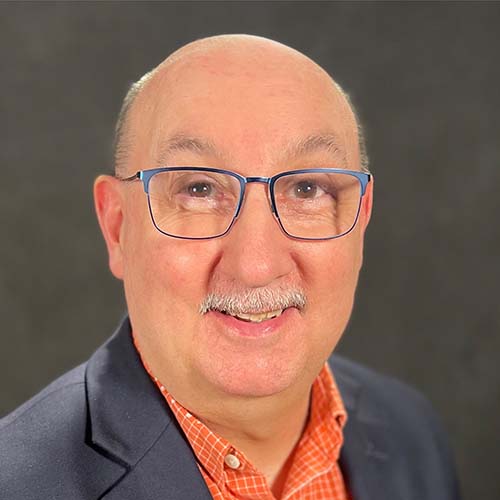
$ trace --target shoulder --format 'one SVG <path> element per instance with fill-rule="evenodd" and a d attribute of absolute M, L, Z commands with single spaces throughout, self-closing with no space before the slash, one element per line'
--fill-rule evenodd
<path fill-rule="evenodd" d="M 0 442 L 5 443 L 5 439 L 11 441 L 11 437 L 18 430 L 38 430 L 46 420 L 57 421 L 61 423 L 81 415 L 77 409 L 82 407 L 85 403 L 85 365 L 80 365 L 55 380 L 40 392 L 20 406 L 11 413 L 0 419 Z"/>
<path fill-rule="evenodd" d="M 78 400 L 84 401 L 84 383 L 85 363 L 68 372 L 52 382 L 40 392 L 20 406 L 11 413 L 0 419 L 0 439 L 2 442 L 18 428 L 28 426 L 40 426 L 40 419 L 51 418 L 67 418 L 67 413 L 73 411 Z"/>
<path fill-rule="evenodd" d="M 85 433 L 86 411 L 84 374 L 86 365 L 81 365 L 56 380 L 31 399 L 10 414 L 0 420 L 0 448 L 2 452 L 2 465 L 0 469 L 0 488 L 6 496 L 1 498 L 34 498 L 34 494 L 44 497 L 44 484 L 56 490 L 58 485 L 62 483 L 61 478 L 78 458 L 78 444 Z M 38 485 L 38 492 L 33 492 L 33 485 Z"/>
<path fill-rule="evenodd" d="M 397 379 L 380 374 L 366 367 L 337 355 L 333 355 L 329 360 L 334 376 L 348 413 L 345 445 L 352 445 L 353 437 L 364 440 L 364 453 L 392 464 L 400 477 L 407 476 L 408 482 L 420 486 L 414 488 L 427 488 L 435 492 L 434 498 L 460 498 L 454 460 L 446 433 L 439 418 L 428 400 L 418 391 Z M 422 494 L 421 498 L 432 498 Z"/>

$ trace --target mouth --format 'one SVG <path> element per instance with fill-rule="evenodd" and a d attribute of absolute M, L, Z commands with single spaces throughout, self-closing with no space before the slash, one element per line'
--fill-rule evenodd
<path fill-rule="evenodd" d="M 277 335 L 297 326 L 300 322 L 297 308 L 293 307 L 287 307 L 289 308 L 273 310 L 262 312 L 231 312 L 213 309 L 207 312 L 206 317 L 207 321 L 217 329 L 215 330 L 232 338 L 245 338 L 249 339 L 266 338 L 273 338 Z"/>
<path fill-rule="evenodd" d="M 284 309 L 278 309 L 272 311 L 257 313 L 246 312 L 232 313 L 225 311 L 219 311 L 224 314 L 235 318 L 242 321 L 252 323 L 261 323 L 261 322 L 279 317 L 284 311 Z"/>

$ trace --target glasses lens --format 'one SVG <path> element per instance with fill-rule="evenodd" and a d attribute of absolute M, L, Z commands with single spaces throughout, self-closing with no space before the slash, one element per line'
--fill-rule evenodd
<path fill-rule="evenodd" d="M 336 237 L 344 234 L 350 230 L 356 222 L 361 198 L 361 186 L 359 181 L 355 176 L 343 173 L 304 173 L 286 175 L 277 179 L 274 188 L 274 197 L 279 218 L 284 229 L 289 235 L 300 238 L 318 239 Z"/>
<path fill-rule="evenodd" d="M 237 208 L 240 195 L 240 183 L 234 176 L 214 172 L 194 170 L 180 170 L 156 173 L 151 179 L 149 185 L 149 201 L 154 223 L 159 230 L 173 236 L 192 238 L 208 238 L 223 234 L 231 224 Z"/>

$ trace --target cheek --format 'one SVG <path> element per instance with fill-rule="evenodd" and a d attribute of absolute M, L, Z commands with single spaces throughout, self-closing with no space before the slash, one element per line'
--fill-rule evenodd
<path fill-rule="evenodd" d="M 312 297 L 316 300 L 324 300 L 335 296 L 340 298 L 351 290 L 353 293 L 356 284 L 361 264 L 361 246 L 357 234 L 353 233 L 342 238 L 314 246 L 308 249 L 308 254 L 303 267 L 306 282 L 310 288 Z"/>
<path fill-rule="evenodd" d="M 322 345 L 321 351 L 329 353 L 335 346 L 343 332 L 351 315 L 361 260 L 361 253 L 359 245 L 355 244 L 355 239 L 350 240 L 348 235 L 345 240 L 334 240 L 324 248 L 317 248 L 309 254 L 309 273 L 307 277 L 309 305 L 311 313 L 311 332 L 317 332 L 316 342 Z"/>
<path fill-rule="evenodd" d="M 125 285 L 128 290 L 127 301 L 131 304 L 140 304 L 142 308 L 141 316 L 161 318 L 163 324 L 166 317 L 175 317 L 184 316 L 188 314 L 193 315 L 206 293 L 206 286 L 213 256 L 205 241 L 203 246 L 198 242 L 174 239 L 161 234 L 153 228 L 138 226 L 137 234 L 131 234 L 127 244 L 125 274 Z"/>
<path fill-rule="evenodd" d="M 192 342 L 200 323 L 199 306 L 206 294 L 207 275 L 212 261 L 210 252 L 196 243 L 173 239 L 159 233 L 150 236 L 146 231 L 142 238 L 136 238 L 132 253 L 128 255 L 124 284 L 130 319 L 143 353 L 159 374 L 163 373 L 165 364 L 175 364 L 179 370 L 188 370 L 192 359 Z M 138 259 L 138 255 L 146 257 Z"/>

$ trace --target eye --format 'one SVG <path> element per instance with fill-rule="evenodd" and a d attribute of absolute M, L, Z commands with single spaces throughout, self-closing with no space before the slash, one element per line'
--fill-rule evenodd
<path fill-rule="evenodd" d="M 309 198 L 313 198 L 317 196 L 318 192 L 318 185 L 312 181 L 305 180 L 303 181 L 297 182 L 293 188 L 293 193 L 296 197 L 305 199 Z"/>
<path fill-rule="evenodd" d="M 213 191 L 213 186 L 206 182 L 196 182 L 189 184 L 186 188 L 187 193 L 191 196 L 200 198 L 210 196 Z"/>

